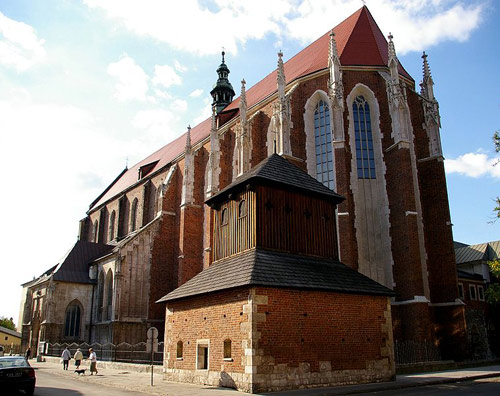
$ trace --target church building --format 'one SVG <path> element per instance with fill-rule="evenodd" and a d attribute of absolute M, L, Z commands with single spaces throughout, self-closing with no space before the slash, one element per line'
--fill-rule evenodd
<path fill-rule="evenodd" d="M 463 359 L 466 345 L 464 308 L 458 292 L 451 224 L 440 136 L 440 117 L 427 55 L 423 54 L 423 75 L 419 87 L 399 61 L 393 36 L 384 37 L 367 7 L 363 7 L 287 61 L 278 53 L 276 69 L 248 90 L 243 79 L 237 99 L 230 78 L 224 52 L 213 91 L 213 115 L 121 174 L 92 203 L 80 226 L 79 244 L 85 247 L 85 265 L 77 266 L 66 260 L 65 266 L 79 273 L 71 287 L 86 291 L 81 293 L 59 293 L 65 297 L 51 303 L 39 285 L 50 284 L 50 297 L 70 281 L 50 274 L 24 285 L 23 342 L 77 340 L 89 342 L 144 342 L 147 328 L 156 326 L 165 340 L 165 379 L 231 386 L 249 392 L 389 380 L 395 374 L 394 343 L 408 341 L 433 343 L 445 359 Z M 73 323 L 72 332 L 66 332 L 65 320 Z"/>

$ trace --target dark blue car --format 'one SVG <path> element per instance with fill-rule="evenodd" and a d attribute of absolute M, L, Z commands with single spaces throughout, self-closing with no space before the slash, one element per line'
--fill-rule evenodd
<path fill-rule="evenodd" d="M 1 393 L 5 395 L 4 390 L 23 390 L 28 395 L 33 395 L 35 388 L 36 379 L 34 370 L 23 356 L 4 356 L 0 358 L 0 385 Z"/>

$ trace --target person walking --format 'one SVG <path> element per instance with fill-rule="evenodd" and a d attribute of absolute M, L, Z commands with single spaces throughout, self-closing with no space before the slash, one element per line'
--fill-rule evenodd
<path fill-rule="evenodd" d="M 81 348 L 78 348 L 74 356 L 76 369 L 79 369 L 81 362 L 83 359 L 83 355 L 80 349 Z"/>
<path fill-rule="evenodd" d="M 90 364 L 90 375 L 94 375 L 93 374 L 95 371 L 96 376 L 98 372 L 96 366 L 97 362 L 97 358 L 96 354 L 91 347 L 89 350 L 89 359 L 91 363 Z"/>
<path fill-rule="evenodd" d="M 30 347 L 28 347 L 25 353 L 25 357 L 27 361 L 28 360 L 31 358 L 31 351 Z"/>
<path fill-rule="evenodd" d="M 69 361 L 71 358 L 71 354 L 67 346 L 66 346 L 61 355 L 63 362 L 63 370 L 68 370 L 68 367 Z"/>

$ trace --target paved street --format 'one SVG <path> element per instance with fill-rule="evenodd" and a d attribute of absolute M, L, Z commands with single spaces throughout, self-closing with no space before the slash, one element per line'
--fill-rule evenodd
<path fill-rule="evenodd" d="M 489 396 L 495 396 L 500 395 L 500 377 L 493 378 L 449 384 L 443 384 L 430 386 L 402 389 L 398 390 L 384 391 L 369 393 L 369 395 L 380 396 L 395 396 L 399 395 L 412 396 L 418 395 L 433 396 L 458 396 L 462 395 Z"/>
<path fill-rule="evenodd" d="M 150 373 L 137 371 L 137 365 L 122 364 L 119 368 L 112 363 L 98 362 L 99 375 L 95 376 L 85 375 L 79 376 L 72 370 L 64 371 L 57 358 L 45 362 L 30 362 L 36 370 L 37 384 L 35 395 L 40 396 L 67 395 L 71 396 L 84 395 L 98 396 L 103 395 L 128 395 L 209 396 L 236 396 L 245 394 L 232 389 L 190 384 L 163 381 L 161 372 L 155 373 L 153 387 L 150 386 Z M 272 396 L 327 396 L 356 394 L 385 395 L 383 396 L 410 395 L 443 396 L 448 395 L 500 395 L 500 365 L 495 365 L 483 367 L 475 367 L 429 373 L 401 375 L 397 377 L 396 381 L 383 383 L 355 385 L 340 387 L 309 389 L 264 394 Z M 85 361 L 84 367 L 88 366 Z"/>
<path fill-rule="evenodd" d="M 56 375 L 42 368 L 36 370 L 37 384 L 35 392 L 35 396 L 117 396 L 148 395 L 137 391 L 128 391 L 121 388 L 106 386 L 102 386 L 99 382 L 83 381 L 77 376 L 72 377 L 61 375 Z M 98 376 L 94 378 L 98 381 Z"/>

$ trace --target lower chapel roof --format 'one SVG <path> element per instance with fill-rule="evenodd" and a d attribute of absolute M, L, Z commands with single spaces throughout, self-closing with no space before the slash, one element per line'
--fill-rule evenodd
<path fill-rule="evenodd" d="M 89 277 L 89 263 L 98 258 L 111 252 L 114 246 L 83 241 L 77 241 L 73 247 L 68 252 L 60 261 L 59 263 L 34 280 L 23 284 L 23 286 L 33 286 L 47 280 L 52 276 L 54 281 L 58 281 L 76 283 L 90 283 L 94 282 Z"/>
<path fill-rule="evenodd" d="M 216 262 L 179 287 L 156 302 L 166 302 L 204 294 L 245 286 L 284 287 L 297 289 L 330 291 L 343 293 L 389 296 L 395 296 L 394 292 L 365 276 L 338 261 L 302 256 L 258 248 L 255 248 Z"/>
<path fill-rule="evenodd" d="M 388 45 L 384 36 L 367 7 L 363 6 L 333 29 L 341 64 L 343 66 L 387 67 L 388 61 Z M 90 206 L 89 211 L 93 210 L 137 183 L 139 170 L 147 166 L 150 174 L 162 169 L 184 153 L 186 137 L 184 134 L 120 174 Z M 329 38 L 330 32 L 327 32 L 307 47 L 284 63 L 287 85 L 303 77 L 328 68 Z M 271 96 L 277 92 L 276 77 L 276 70 L 246 91 L 247 104 L 249 109 Z M 190 130 L 193 146 L 205 139 L 210 135 L 211 122 L 210 117 Z M 240 98 L 238 97 L 221 112 L 229 114 L 229 123 L 239 115 L 238 109 Z M 398 64 L 399 74 L 414 85 L 414 81 L 401 64 Z"/>

